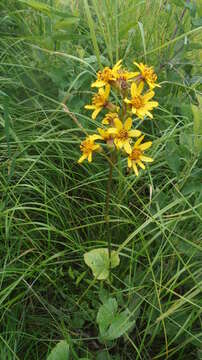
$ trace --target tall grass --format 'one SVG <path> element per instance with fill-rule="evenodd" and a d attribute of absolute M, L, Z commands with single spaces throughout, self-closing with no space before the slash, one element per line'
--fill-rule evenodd
<path fill-rule="evenodd" d="M 0 298 L 1 322 L 0 345 L 0 359 L 42 360 L 60 339 L 65 338 L 70 344 L 72 359 L 86 358 L 91 359 L 201 359 L 202 349 L 201 315 L 202 257 L 201 252 L 202 214 L 200 126 L 196 126 L 201 100 L 201 81 L 199 76 L 201 29 L 198 25 L 202 10 L 198 2 L 179 2 L 118 0 L 108 1 L 43 1 L 53 9 L 36 9 L 25 1 L 2 1 L 0 5 L 0 74 L 1 78 L 0 107 L 0 192 L 1 196 L 0 209 L 1 283 Z M 100 66 L 113 65 L 121 57 L 130 68 L 135 59 L 155 66 L 162 87 L 156 92 L 160 107 L 155 113 L 154 121 L 145 121 L 144 132 L 152 134 L 154 162 L 148 171 L 143 173 L 137 178 L 122 167 L 114 169 L 110 209 L 110 225 L 112 229 L 112 248 L 120 251 L 121 264 L 113 273 L 113 282 L 108 291 L 118 299 L 120 309 L 127 305 L 136 321 L 132 330 L 116 342 L 108 344 L 100 343 L 95 319 L 99 303 L 100 284 L 94 280 L 83 260 L 83 254 L 94 247 L 107 246 L 105 223 L 103 217 L 108 171 L 101 158 L 90 164 L 78 165 L 79 144 L 86 131 L 91 132 L 98 123 L 93 123 L 83 107 L 91 98 L 90 84 Z M 67 105 L 69 113 L 64 111 L 62 103 Z"/>

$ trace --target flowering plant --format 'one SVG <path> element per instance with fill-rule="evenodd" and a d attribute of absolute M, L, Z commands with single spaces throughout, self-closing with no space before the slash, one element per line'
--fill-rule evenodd
<path fill-rule="evenodd" d="M 107 233 L 108 249 L 101 248 L 92 250 L 84 254 L 84 259 L 87 265 L 90 266 L 94 275 L 98 280 L 111 278 L 111 269 L 119 265 L 119 253 L 111 249 L 111 235 L 109 229 L 109 203 L 112 178 L 112 171 L 117 157 L 113 155 L 118 152 L 127 158 L 128 170 L 132 169 L 137 177 L 139 173 L 139 168 L 145 169 L 145 164 L 154 161 L 151 157 L 147 156 L 144 152 L 151 147 L 152 141 L 143 142 L 144 134 L 133 125 L 139 125 L 146 117 L 153 119 L 152 110 L 158 106 L 158 102 L 153 100 L 155 94 L 153 89 L 160 86 L 157 82 L 157 76 L 152 67 L 143 64 L 133 63 L 138 67 L 139 71 L 131 72 L 122 67 L 122 60 L 119 60 L 113 68 L 106 67 L 97 73 L 97 80 L 90 85 L 94 88 L 98 88 L 98 92 L 92 97 L 92 104 L 84 106 L 86 109 L 92 111 L 92 118 L 94 121 L 103 110 L 104 115 L 101 121 L 101 127 L 97 128 L 97 133 L 87 136 L 80 146 L 82 154 L 77 163 L 82 163 L 86 158 L 90 163 L 93 157 L 93 153 L 103 151 L 102 145 L 105 144 L 107 151 L 106 157 L 109 163 L 109 176 L 107 186 L 107 191 L 105 209 L 105 218 Z M 116 104 L 111 100 L 112 94 L 116 100 Z M 140 122 L 136 121 L 140 118 Z"/>

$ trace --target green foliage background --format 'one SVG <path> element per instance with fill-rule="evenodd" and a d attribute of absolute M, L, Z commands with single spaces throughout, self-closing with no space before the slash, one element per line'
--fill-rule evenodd
<path fill-rule="evenodd" d="M 68 0 L 1 0 L 0 8 L 0 228 L 1 271 L 0 278 L 0 314 L 1 318 L 0 345 L 0 360 L 44 360 L 59 340 L 65 339 L 69 345 L 70 359 L 195 359 L 202 359 L 202 299 L 201 295 L 202 281 L 202 185 L 202 164 L 201 85 L 202 1 L 164 0 Z M 156 161 L 137 178 L 126 171 L 126 164 L 121 162 L 118 169 L 113 172 L 110 221 L 113 250 L 120 249 L 120 266 L 113 270 L 113 282 L 109 287 L 94 280 L 83 259 L 84 253 L 94 248 L 107 246 L 105 225 L 103 217 L 108 171 L 106 162 L 99 156 L 90 164 L 77 165 L 77 160 L 80 156 L 79 145 L 84 136 L 80 124 L 90 133 L 100 123 L 92 121 L 83 106 L 90 101 L 92 93 L 90 86 L 99 67 L 113 64 L 123 58 L 124 64 L 132 70 L 134 60 L 154 65 L 162 87 L 155 93 L 160 105 L 152 121 L 145 121 L 144 131 L 153 141 L 152 155 Z M 109 301 L 116 302 L 120 313 L 127 311 L 134 326 L 118 340 L 101 341 L 96 320 L 98 308 Z M 64 112 L 63 102 L 70 112 Z"/>

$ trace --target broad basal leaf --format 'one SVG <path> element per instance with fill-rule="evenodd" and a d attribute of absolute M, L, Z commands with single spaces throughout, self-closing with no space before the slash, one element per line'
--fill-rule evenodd
<path fill-rule="evenodd" d="M 84 254 L 84 260 L 85 262 L 91 269 L 95 278 L 99 280 L 103 280 L 108 278 L 109 274 L 109 256 L 108 249 L 106 248 L 101 248 L 97 249 L 94 249 Z M 111 254 L 111 268 L 114 268 L 119 265 L 120 261 L 119 255 L 116 251 L 112 251 Z"/>
<path fill-rule="evenodd" d="M 69 346 L 65 340 L 61 340 L 53 349 L 47 359 L 48 360 L 69 360 Z"/>
<path fill-rule="evenodd" d="M 118 310 L 118 306 L 117 302 L 115 298 L 109 298 L 104 304 L 100 306 L 97 316 L 97 322 L 99 326 L 100 336 L 102 340 L 114 340 L 120 337 L 134 325 L 134 321 L 131 320 L 130 311 L 127 309 L 119 313 Z"/>

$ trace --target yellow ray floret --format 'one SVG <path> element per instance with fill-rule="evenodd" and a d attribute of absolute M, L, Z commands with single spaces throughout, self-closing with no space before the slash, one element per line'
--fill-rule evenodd
<path fill-rule="evenodd" d="M 113 134 L 114 136 L 114 143 L 118 149 L 124 148 L 124 149 L 127 153 L 131 151 L 131 147 L 130 142 L 132 137 L 137 137 L 141 135 L 141 132 L 138 130 L 131 130 L 132 124 L 132 118 L 127 118 L 127 119 L 124 124 L 119 120 L 121 119 L 114 119 L 114 127 L 108 129 L 109 133 Z"/>
<path fill-rule="evenodd" d="M 109 95 L 110 91 L 110 85 L 107 84 L 105 88 L 99 88 L 98 93 L 94 95 L 92 101 L 92 105 L 85 105 L 85 108 L 91 110 L 93 110 L 92 117 L 93 121 L 97 116 L 102 109 L 102 108 L 107 106 L 108 102 Z"/>
<path fill-rule="evenodd" d="M 145 166 L 143 162 L 151 162 L 154 160 L 150 157 L 148 157 L 144 155 L 144 150 L 145 150 L 151 147 L 152 143 L 153 142 L 149 141 L 144 143 L 142 143 L 143 138 L 144 140 L 144 135 L 137 140 L 133 147 L 131 151 L 128 152 L 129 156 L 128 157 L 128 167 L 133 169 L 137 177 L 139 173 L 137 165 L 143 169 L 145 169 Z"/>
<path fill-rule="evenodd" d="M 95 144 L 94 141 L 98 139 L 101 139 L 101 136 L 96 134 L 94 134 L 89 136 L 81 143 L 80 148 L 80 149 L 83 154 L 80 158 L 79 157 L 78 163 L 82 163 L 85 159 L 88 159 L 88 162 L 91 162 L 92 160 L 92 156 L 93 152 L 98 150 L 100 149 L 100 145 L 99 144 Z"/>
<path fill-rule="evenodd" d="M 148 90 L 143 96 L 142 94 L 144 83 L 142 82 L 137 86 L 135 82 L 133 82 L 131 86 L 131 98 L 129 101 L 126 97 L 124 101 L 130 106 L 133 114 L 142 119 L 145 117 L 143 116 L 149 116 L 150 118 L 154 118 L 150 111 L 151 110 L 155 107 L 159 106 L 158 105 L 158 102 L 154 101 L 148 101 L 155 95 L 154 91 Z"/>
<path fill-rule="evenodd" d="M 139 68 L 140 72 L 137 73 L 137 75 L 141 75 L 141 79 L 147 82 L 147 83 L 151 90 L 152 89 L 156 87 L 160 87 L 160 85 L 156 83 L 157 79 L 157 76 L 155 72 L 154 71 L 153 67 L 148 67 L 150 66 L 145 65 L 142 63 L 139 64 L 136 62 L 133 63 Z"/>

